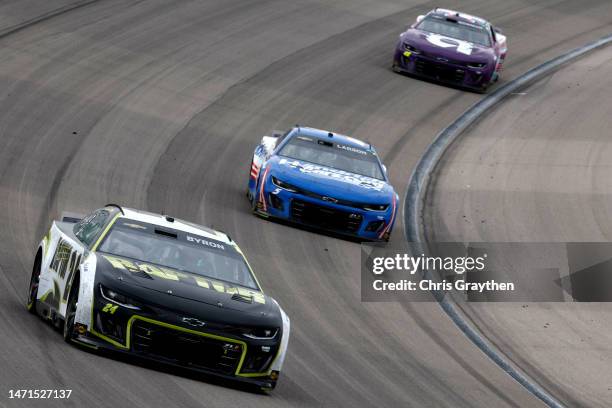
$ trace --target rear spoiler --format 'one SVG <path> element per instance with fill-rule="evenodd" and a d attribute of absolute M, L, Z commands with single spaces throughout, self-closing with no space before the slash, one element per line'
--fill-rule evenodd
<path fill-rule="evenodd" d="M 61 217 L 60 222 L 71 223 L 76 223 L 83 219 L 86 215 L 78 213 L 64 211 L 61 213 Z M 119 205 L 110 203 L 112 204 L 106 204 L 105 207 L 113 207 L 118 209 L 121 213 L 122 214 L 124 214 L 123 208 Z"/>
<path fill-rule="evenodd" d="M 76 213 L 68 212 L 62 212 L 61 217 L 61 222 L 70 223 L 76 223 L 80 221 L 80 220 L 84 218 L 84 215 Z"/>

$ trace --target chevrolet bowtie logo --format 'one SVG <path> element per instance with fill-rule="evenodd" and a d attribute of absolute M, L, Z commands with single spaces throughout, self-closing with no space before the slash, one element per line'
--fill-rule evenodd
<path fill-rule="evenodd" d="M 195 327 L 202 327 L 206 325 L 206 323 L 202 321 L 195 318 L 191 318 L 183 317 L 182 320 L 185 323 Z"/>
<path fill-rule="evenodd" d="M 338 201 L 337 199 L 331 197 L 323 196 L 322 199 L 324 201 L 335 203 L 339 202 Z"/>

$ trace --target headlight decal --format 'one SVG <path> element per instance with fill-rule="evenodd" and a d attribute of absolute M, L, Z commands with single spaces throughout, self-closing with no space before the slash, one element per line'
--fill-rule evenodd
<path fill-rule="evenodd" d="M 481 69 L 486 67 L 487 65 L 487 63 L 483 63 L 476 62 L 472 63 L 467 63 L 467 66 L 470 68 L 477 69 Z"/>
<path fill-rule="evenodd" d="M 140 307 L 135 305 L 136 302 L 131 301 L 128 297 L 110 289 L 105 287 L 101 283 L 99 286 L 101 295 L 104 299 L 117 305 L 131 310 L 140 310 Z M 113 304 L 108 310 L 113 310 L 113 315 L 117 308 L 112 309 Z M 107 311 L 106 309 L 102 311 Z"/>
<path fill-rule="evenodd" d="M 388 209 L 389 205 L 387 204 L 366 204 L 362 206 L 363 209 L 369 211 L 385 211 Z"/>
<path fill-rule="evenodd" d="M 421 51 L 415 47 L 410 44 L 406 42 L 404 42 L 403 45 L 405 50 L 409 51 L 414 54 L 421 54 Z"/>
<path fill-rule="evenodd" d="M 275 338 L 278 332 L 278 328 L 269 328 L 265 329 L 255 329 L 249 330 L 242 335 L 248 338 L 258 340 L 270 340 Z"/>
<path fill-rule="evenodd" d="M 288 183 L 283 182 L 285 181 L 280 180 L 274 176 L 272 176 L 271 179 L 273 184 L 282 189 L 292 192 L 298 192 L 298 189 Z"/>

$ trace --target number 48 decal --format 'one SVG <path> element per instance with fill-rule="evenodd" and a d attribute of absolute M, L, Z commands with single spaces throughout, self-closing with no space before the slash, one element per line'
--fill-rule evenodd
<path fill-rule="evenodd" d="M 457 51 L 466 55 L 471 55 L 473 49 L 473 45 L 469 42 L 456 39 L 452 39 L 447 37 L 436 34 L 429 34 L 426 39 L 431 43 L 437 46 L 445 48 L 451 48 L 456 47 Z"/>

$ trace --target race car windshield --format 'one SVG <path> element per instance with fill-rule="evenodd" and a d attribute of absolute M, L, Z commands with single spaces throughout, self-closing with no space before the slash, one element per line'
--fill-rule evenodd
<path fill-rule="evenodd" d="M 161 229 L 151 224 L 137 222 L 132 220 L 120 219 L 114 225 L 98 250 L 110 254 L 177 270 L 257 290 L 259 288 L 243 256 L 232 247 L 224 243 L 176 230 Z"/>
<path fill-rule="evenodd" d="M 421 21 L 417 28 L 421 30 L 461 40 L 486 46 L 490 46 L 490 39 L 487 31 L 483 28 L 473 25 L 469 25 L 462 22 L 445 20 L 440 18 L 428 17 Z"/>
<path fill-rule="evenodd" d="M 282 156 L 344 171 L 381 180 L 385 180 L 377 157 L 371 152 L 325 140 L 299 136 L 290 139 L 278 154 Z"/>

